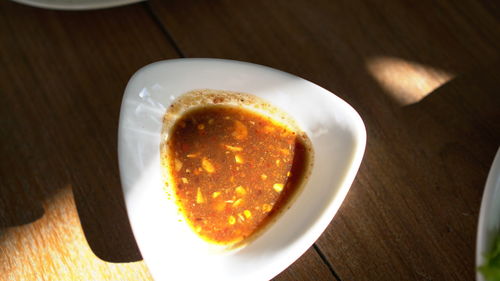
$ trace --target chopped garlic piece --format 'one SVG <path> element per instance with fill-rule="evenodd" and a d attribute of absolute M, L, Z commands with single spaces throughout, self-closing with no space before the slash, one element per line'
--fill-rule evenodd
<path fill-rule="evenodd" d="M 279 166 L 281 161 L 282 160 L 278 159 L 276 161 L 276 165 Z"/>
<path fill-rule="evenodd" d="M 187 154 L 186 157 L 189 158 L 195 158 L 199 156 L 199 153 L 193 153 L 191 154 Z"/>
<path fill-rule="evenodd" d="M 252 215 L 251 211 L 248 210 L 244 210 L 243 212 L 244 216 L 248 219 L 249 217 L 250 219 Z"/>
<path fill-rule="evenodd" d="M 187 178 L 182 177 L 181 180 L 184 184 L 187 184 L 189 182 Z"/>
<path fill-rule="evenodd" d="M 240 156 L 242 155 L 236 154 L 235 157 L 235 162 L 239 164 L 243 164 L 244 162 L 242 157 Z"/>
<path fill-rule="evenodd" d="M 180 171 L 183 165 L 183 163 L 179 160 L 176 158 L 174 161 L 175 170 L 178 172 Z"/>
<path fill-rule="evenodd" d="M 204 170 L 205 170 L 209 173 L 211 173 L 215 172 L 215 169 L 213 165 L 208 159 L 204 157 L 202 160 L 202 163 L 201 163 Z"/>
<path fill-rule="evenodd" d="M 264 212 L 268 212 L 272 210 L 272 206 L 269 204 L 266 203 L 262 205 L 262 211 Z"/>
<path fill-rule="evenodd" d="M 196 203 L 200 204 L 205 202 L 205 201 L 201 192 L 200 188 L 198 186 L 196 198 Z"/>
<path fill-rule="evenodd" d="M 277 192 L 281 192 L 283 190 L 284 186 L 283 184 L 276 183 L 273 185 L 273 189 Z"/>
<path fill-rule="evenodd" d="M 231 225 L 235 224 L 236 220 L 234 216 L 229 216 L 228 219 L 228 223 Z"/>
<path fill-rule="evenodd" d="M 234 123 L 235 125 L 235 129 L 232 134 L 234 138 L 235 138 L 238 140 L 242 140 L 246 138 L 248 134 L 248 131 L 246 126 L 241 122 L 237 120 L 236 119 Z"/>
<path fill-rule="evenodd" d="M 226 149 L 227 149 L 234 152 L 238 152 L 243 150 L 243 148 L 235 146 L 228 145 L 224 145 Z"/>
<path fill-rule="evenodd" d="M 212 197 L 212 198 L 216 198 L 222 193 L 218 191 L 217 192 L 213 192 Z"/>
<path fill-rule="evenodd" d="M 262 180 L 266 180 L 267 179 L 267 175 L 266 174 L 262 174 L 261 177 Z"/>
<path fill-rule="evenodd" d="M 289 155 L 290 153 L 290 151 L 286 149 L 278 149 L 285 155 Z"/>
<path fill-rule="evenodd" d="M 245 221 L 245 217 L 240 213 L 237 214 L 240 221 Z"/>
<path fill-rule="evenodd" d="M 237 199 L 232 205 L 233 207 L 237 207 L 238 206 L 242 203 L 242 199 Z"/>
<path fill-rule="evenodd" d="M 235 192 L 239 195 L 242 196 L 246 194 L 246 191 L 244 187 L 240 186 L 239 186 L 235 188 Z"/>

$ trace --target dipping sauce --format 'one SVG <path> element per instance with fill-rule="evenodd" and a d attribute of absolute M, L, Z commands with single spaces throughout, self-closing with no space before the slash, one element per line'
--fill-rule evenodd
<path fill-rule="evenodd" d="M 205 240 L 216 244 L 231 245 L 242 241 L 256 233 L 272 220 L 298 189 L 309 165 L 309 149 L 298 134 L 285 126 L 268 117 L 240 107 L 224 105 L 208 105 L 194 108 L 183 113 L 176 121 L 171 130 L 167 145 L 169 171 L 179 208 L 194 231 Z"/>

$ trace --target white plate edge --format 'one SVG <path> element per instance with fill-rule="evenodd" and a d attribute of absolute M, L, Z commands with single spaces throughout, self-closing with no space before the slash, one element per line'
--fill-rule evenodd
<path fill-rule="evenodd" d="M 482 275 L 478 270 L 477 272 L 477 267 L 482 265 L 484 262 L 483 251 L 488 250 L 486 249 L 488 241 L 486 241 L 487 237 L 487 223 L 492 215 L 491 210 L 494 203 L 492 195 L 500 186 L 500 148 L 499 148 L 492 163 L 486 182 L 482 197 L 480 211 L 477 234 L 476 247 L 476 269 L 475 267 L 476 275 L 476 279 L 479 281 L 485 280 Z"/>

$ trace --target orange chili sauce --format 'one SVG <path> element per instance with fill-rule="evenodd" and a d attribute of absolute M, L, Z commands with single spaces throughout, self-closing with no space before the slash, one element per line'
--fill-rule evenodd
<path fill-rule="evenodd" d="M 217 244 L 232 244 L 240 242 L 254 234 L 271 220 L 290 199 L 297 189 L 301 182 L 308 164 L 308 149 L 300 137 L 294 132 L 267 117 L 242 108 L 219 105 L 213 105 L 194 109 L 186 112 L 174 123 L 168 143 L 169 165 L 177 200 L 181 211 L 194 231 L 204 239 Z"/>

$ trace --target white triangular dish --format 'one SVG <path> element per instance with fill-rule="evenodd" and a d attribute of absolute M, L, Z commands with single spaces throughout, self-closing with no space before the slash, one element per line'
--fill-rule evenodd
<path fill-rule="evenodd" d="M 215 59 L 176 59 L 153 63 L 137 71 L 127 85 L 121 106 L 118 146 L 120 173 L 127 210 L 134 234 L 143 257 L 153 276 L 157 280 L 269 280 L 286 268 L 302 255 L 318 238 L 328 225 L 341 205 L 355 177 L 364 153 L 366 142 L 366 131 L 362 120 L 354 109 L 334 94 L 308 81 L 293 75 L 267 67 L 243 62 Z M 212 89 L 248 93 L 258 96 L 291 115 L 311 140 L 314 152 L 314 161 L 311 173 L 304 188 L 287 211 L 259 237 L 237 251 L 215 252 L 203 247 L 204 242 L 193 234 L 190 228 L 178 220 L 177 208 L 173 200 L 168 200 L 163 187 L 160 163 L 160 136 L 162 128 L 162 119 L 166 110 L 178 96 L 195 89 Z"/>

